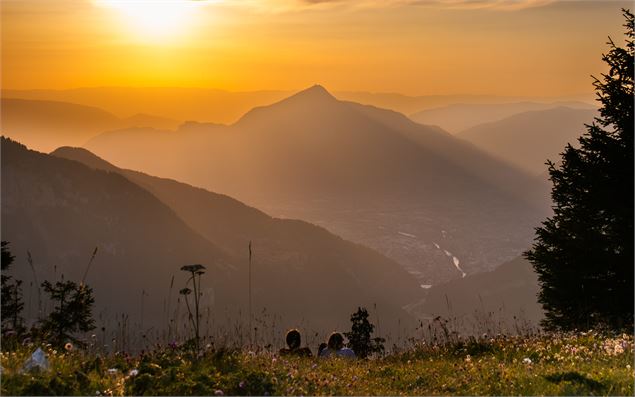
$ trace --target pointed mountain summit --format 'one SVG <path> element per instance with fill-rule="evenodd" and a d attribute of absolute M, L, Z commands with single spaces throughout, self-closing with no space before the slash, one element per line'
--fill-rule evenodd
<path fill-rule="evenodd" d="M 307 117 L 325 112 L 332 112 L 342 103 L 321 85 L 317 84 L 270 105 L 255 107 L 244 115 L 236 124 L 242 126 L 256 124 L 272 119 L 277 116 L 287 118 L 291 116 L 300 117 Z M 264 120 L 260 119 L 262 115 L 266 115 Z"/>
<path fill-rule="evenodd" d="M 337 100 L 325 87 L 319 84 L 314 85 L 301 91 L 300 91 L 284 100 L 309 100 L 313 101 L 318 100 Z"/>

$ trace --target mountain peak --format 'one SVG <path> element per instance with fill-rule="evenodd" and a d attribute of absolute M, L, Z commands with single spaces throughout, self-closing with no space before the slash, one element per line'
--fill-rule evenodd
<path fill-rule="evenodd" d="M 52 156 L 63 158 L 80 162 L 89 167 L 95 169 L 99 169 L 109 171 L 118 171 L 118 168 L 91 152 L 83 148 L 77 147 L 64 146 L 56 149 L 49 154 Z"/>
<path fill-rule="evenodd" d="M 328 90 L 326 90 L 322 85 L 316 84 L 312 86 L 297 93 L 293 95 L 289 98 L 303 98 L 313 100 L 337 100 Z"/>
<path fill-rule="evenodd" d="M 264 120 L 268 120 L 268 116 L 264 116 L 270 112 L 278 113 L 282 111 L 281 117 L 287 118 L 291 115 L 299 116 L 300 109 L 312 112 L 318 109 L 327 109 L 339 105 L 339 101 L 321 85 L 316 84 L 271 105 L 255 107 L 245 114 L 236 124 L 253 123 L 259 123 Z"/>

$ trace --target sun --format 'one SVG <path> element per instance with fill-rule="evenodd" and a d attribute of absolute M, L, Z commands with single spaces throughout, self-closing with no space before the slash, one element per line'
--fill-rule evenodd
<path fill-rule="evenodd" d="M 159 42 L 174 38 L 182 34 L 188 26 L 195 14 L 197 6 L 202 3 L 198 1 L 188 0 L 95 0 L 98 5 L 117 11 L 124 19 L 129 29 L 141 39 L 155 41 Z"/>

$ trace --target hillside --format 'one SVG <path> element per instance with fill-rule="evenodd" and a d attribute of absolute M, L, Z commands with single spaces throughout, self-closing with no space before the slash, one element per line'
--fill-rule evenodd
<path fill-rule="evenodd" d="M 433 286 L 429 289 L 426 298 L 412 309 L 429 319 L 439 316 L 456 321 L 455 326 L 468 332 L 476 333 L 489 332 L 493 329 L 510 333 L 514 333 L 527 326 L 537 326 L 539 321 L 543 318 L 543 310 L 537 300 L 537 295 L 539 291 L 538 278 L 530 263 L 523 258 L 519 257 L 503 264 L 492 271 L 468 276 L 464 278 Z"/>
<path fill-rule="evenodd" d="M 561 106 L 577 109 L 596 109 L 593 105 L 585 102 L 571 101 L 563 102 L 522 102 L 500 103 L 456 103 L 441 107 L 422 110 L 411 115 L 410 118 L 415 121 L 424 124 L 437 125 L 454 134 L 478 125 L 498 121 L 516 114 L 531 111 L 545 110 Z"/>
<path fill-rule="evenodd" d="M 117 174 L 93 170 L 75 162 L 28 150 L 19 143 L 2 138 L 2 239 L 9 241 L 17 258 L 14 273 L 28 285 L 35 279 L 27 263 L 26 252 L 31 252 L 38 281 L 58 279 L 63 275 L 65 279 L 81 281 L 94 248 L 98 246 L 98 255 L 85 281 L 94 287 L 97 304 L 96 313 L 102 321 L 112 321 L 115 315 L 127 313 L 148 325 L 156 325 L 164 320 L 163 304 L 172 275 L 176 275 L 179 284 L 184 280 L 178 273 L 180 266 L 190 263 L 208 263 L 210 279 L 219 284 L 219 295 L 223 294 L 223 282 L 235 266 L 225 252 L 189 228 L 174 212 L 148 192 Z M 30 303 L 25 309 L 27 319 L 37 316 L 37 294 L 32 290 L 24 293 Z M 140 315 L 142 290 L 146 296 L 144 319 Z"/>
<path fill-rule="evenodd" d="M 7 136 L 40 150 L 49 151 L 61 145 L 82 145 L 89 139 L 105 131 L 130 127 L 175 128 L 180 122 L 161 117 L 145 114 L 138 114 L 122 119 L 98 107 L 88 106 L 74 103 L 58 101 L 22 99 L 2 97 L 0 105 L 0 117 L 2 121 L 2 133 Z"/>
<path fill-rule="evenodd" d="M 186 277 L 178 268 L 186 264 L 201 263 L 209 268 L 203 279 L 203 301 L 207 321 L 219 320 L 208 332 L 224 332 L 244 325 L 247 302 L 247 249 L 249 240 L 253 241 L 253 284 L 254 308 L 258 321 L 269 321 L 271 335 L 287 327 L 298 326 L 325 333 L 348 321 L 348 317 L 359 304 L 370 307 L 374 304 L 386 311 L 386 319 L 390 324 L 409 323 L 409 315 L 400 309 L 421 292 L 415 281 L 394 262 L 367 248 L 347 242 L 323 229 L 301 221 L 274 219 L 233 199 L 172 181 L 116 169 L 84 151 L 73 157 L 80 161 L 93 160 L 89 167 L 76 161 L 27 150 L 23 145 L 2 138 L 2 220 L 3 240 L 8 240 L 17 257 L 16 276 L 28 283 L 34 278 L 26 262 L 25 251 L 31 251 L 39 281 L 65 275 L 66 279 L 80 280 L 93 248 L 100 247 L 86 282 L 95 288 L 99 320 L 113 325 L 114 314 L 126 313 L 159 333 L 170 317 L 184 314 L 186 308 L 177 306 L 176 291 L 172 291 L 170 316 L 166 313 L 171 280 L 175 275 L 174 290 L 180 289 Z M 32 318 L 36 313 L 34 300 L 26 315 Z M 65 149 L 56 153 L 75 154 L 75 150 Z M 35 290 L 25 296 L 35 297 Z"/>
<path fill-rule="evenodd" d="M 304 219 L 324 226 L 347 239 L 367 245 L 398 261 L 425 284 L 461 277 L 462 271 L 469 273 L 487 270 L 518 255 L 531 241 L 533 228 L 546 212 L 543 188 L 530 177 L 437 128 L 422 126 L 395 112 L 338 100 L 322 87 L 315 86 L 272 105 L 253 109 L 231 126 L 189 123 L 174 132 L 132 129 L 102 134 L 87 143 L 86 148 L 116 165 L 173 178 L 227 194 L 276 216 Z"/>
<path fill-rule="evenodd" d="M 567 143 L 576 144 L 579 136 L 585 131 L 584 125 L 591 123 L 596 112 L 590 109 L 576 109 L 565 107 L 556 107 L 550 109 L 520 113 L 496 122 L 482 124 L 460 132 L 456 136 L 472 143 L 478 147 L 515 165 L 534 175 L 539 175 L 547 169 L 545 163 L 548 159 L 556 162 Z"/>
<path fill-rule="evenodd" d="M 61 90 L 3 90 L 3 96 L 36 100 L 49 100 L 76 103 L 105 109 L 122 118 L 127 118 L 137 114 L 147 114 L 175 120 L 187 120 L 210 121 L 225 123 L 230 123 L 235 121 L 248 110 L 255 106 L 272 103 L 287 96 L 288 92 L 278 91 L 230 92 L 218 89 L 165 87 L 92 87 Z M 165 124 L 142 125 L 146 127 L 164 128 Z"/>
<path fill-rule="evenodd" d="M 352 288 L 360 302 L 382 301 L 398 312 L 398 307 L 421 296 L 421 292 L 414 279 L 393 262 L 389 261 L 370 249 L 344 241 L 323 229 L 298 220 L 273 218 L 230 197 L 168 179 L 156 177 L 130 170 L 120 169 L 101 159 L 84 149 L 64 147 L 54 151 L 51 155 L 78 161 L 90 167 L 119 173 L 131 181 L 147 190 L 168 206 L 195 231 L 222 247 L 238 260 L 246 257 L 248 243 L 252 241 L 255 262 L 254 272 L 259 282 L 255 292 L 262 302 L 269 302 L 274 307 L 278 306 L 299 305 L 299 302 L 288 302 L 288 296 L 301 293 L 296 289 L 302 284 L 302 295 L 308 297 L 321 295 L 320 291 L 325 287 L 315 280 L 329 279 L 328 273 L 335 276 L 329 283 L 329 289 L 339 290 L 326 300 L 337 306 L 337 300 L 354 302 L 354 297 L 348 295 L 345 291 Z M 280 295 L 268 290 L 264 286 L 275 286 L 288 292 Z M 386 283 L 393 286 L 388 294 L 377 293 Z M 317 314 L 306 308 L 313 316 Z M 322 313 L 326 320 L 329 315 Z M 340 308 L 332 308 L 336 313 Z"/>
<path fill-rule="evenodd" d="M 121 128 L 120 120 L 112 114 L 98 108 L 64 102 L 50 101 L 40 101 L 10 98 L 2 97 L 0 105 L 0 114 L 2 122 L 2 134 L 26 143 L 42 150 L 50 150 L 63 142 L 70 144 L 81 144 L 94 135 L 112 129 Z"/>

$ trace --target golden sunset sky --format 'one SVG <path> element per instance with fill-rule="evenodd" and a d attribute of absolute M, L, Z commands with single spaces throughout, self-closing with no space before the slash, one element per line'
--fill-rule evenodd
<path fill-rule="evenodd" d="M 592 93 L 590 74 L 598 75 L 605 70 L 601 58 L 609 35 L 621 43 L 623 35 L 621 7 L 629 7 L 632 2 L 615 2 L 523 0 L 513 1 L 485 0 L 330 0 L 206 0 L 126 1 L 102 0 L 2 0 L 2 87 L 10 89 L 95 87 L 100 86 L 156 86 L 211 87 L 235 91 L 270 89 L 293 90 L 319 83 L 332 90 L 395 92 L 412 95 L 459 94 L 482 94 L 528 96 L 560 96 Z"/>

